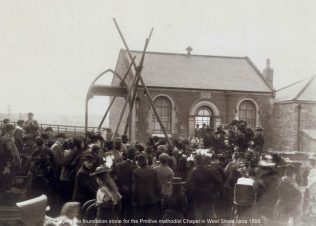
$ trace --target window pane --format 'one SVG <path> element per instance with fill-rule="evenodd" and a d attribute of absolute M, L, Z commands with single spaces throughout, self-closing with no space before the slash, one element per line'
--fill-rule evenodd
<path fill-rule="evenodd" d="M 167 131 L 167 133 L 171 133 L 171 103 L 168 98 L 164 97 L 159 97 L 155 99 L 154 104 L 154 105 L 161 120 Z M 163 133 L 161 129 L 160 125 L 157 119 L 153 113 L 153 132 L 156 133 Z"/>
<path fill-rule="evenodd" d="M 248 100 L 246 100 L 242 102 L 239 107 L 239 119 L 247 122 L 248 127 L 253 128 L 255 127 L 256 117 L 256 108 L 253 102 Z"/>

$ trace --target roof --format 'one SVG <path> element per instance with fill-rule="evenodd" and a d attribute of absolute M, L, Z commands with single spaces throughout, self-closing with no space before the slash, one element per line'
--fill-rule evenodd
<path fill-rule="evenodd" d="M 194 89 L 221 90 L 237 91 L 260 92 L 273 92 L 273 89 L 264 78 L 260 71 L 253 64 L 248 57 L 232 57 L 216 56 L 194 55 L 168 53 L 146 52 L 142 74 L 146 86 L 157 87 L 187 88 Z M 120 57 L 125 57 L 126 68 L 130 61 L 126 50 L 121 50 Z M 138 51 L 131 51 L 132 55 L 136 57 L 136 65 L 140 60 L 142 52 Z"/>
<path fill-rule="evenodd" d="M 312 130 L 304 129 L 301 131 L 311 139 L 314 140 L 316 140 L 316 130 Z"/>
<path fill-rule="evenodd" d="M 315 76 L 305 78 L 305 79 L 301 80 L 289 85 L 282 88 L 276 91 L 276 96 L 275 98 L 276 102 L 297 101 L 316 101 L 316 75 L 313 75 Z"/>

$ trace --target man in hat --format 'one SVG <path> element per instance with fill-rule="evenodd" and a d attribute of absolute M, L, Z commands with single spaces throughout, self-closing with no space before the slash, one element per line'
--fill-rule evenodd
<path fill-rule="evenodd" d="M 256 127 L 255 131 L 254 146 L 255 150 L 256 150 L 261 154 L 263 150 L 264 143 L 263 128 L 261 127 Z"/>
<path fill-rule="evenodd" d="M 161 188 L 162 195 L 167 196 L 169 193 L 170 195 L 170 184 L 167 182 L 170 182 L 174 176 L 174 172 L 167 164 L 169 160 L 169 155 L 165 153 L 164 153 L 159 156 L 160 165 L 155 167 L 154 169 L 157 173 L 158 178 Z"/>
<path fill-rule="evenodd" d="M 94 155 L 90 153 L 87 153 L 82 156 L 82 161 L 81 166 L 76 176 L 75 185 L 73 194 L 72 198 L 74 202 L 75 201 L 80 202 L 82 206 L 83 205 L 88 201 L 96 198 L 97 186 L 94 179 L 90 176 L 92 172 L 95 159 Z"/>
<path fill-rule="evenodd" d="M 138 168 L 135 161 L 136 155 L 136 151 L 134 147 L 130 147 L 127 151 L 127 158 L 128 159 L 123 162 L 118 163 L 115 169 L 114 170 L 114 174 L 115 174 L 117 179 L 116 179 L 119 190 L 123 197 L 122 200 L 122 215 L 123 219 L 132 219 L 133 217 L 133 209 L 132 188 L 132 182 L 133 172 Z"/>
<path fill-rule="evenodd" d="M 35 120 L 34 119 L 34 114 L 32 113 L 28 113 L 28 120 L 24 122 L 23 129 L 24 127 L 25 134 L 33 134 L 34 136 L 38 136 L 39 134 L 39 126 L 37 121 Z"/>
<path fill-rule="evenodd" d="M 263 155 L 258 163 L 259 168 L 256 181 L 258 182 L 257 187 L 257 204 L 259 213 L 264 217 L 268 219 L 272 219 L 273 215 L 273 211 L 276 203 L 278 199 L 278 190 L 277 190 L 280 179 L 279 173 L 276 167 L 276 163 L 273 161 L 273 157 L 269 154 L 265 154 L 267 155 Z"/>
<path fill-rule="evenodd" d="M 205 165 L 205 157 L 199 154 L 195 156 L 195 167 L 191 173 L 187 180 L 187 187 L 189 195 L 192 199 L 194 207 L 194 215 L 195 219 L 207 219 L 215 217 L 214 203 L 216 203 L 218 183 L 217 178 L 213 170 Z"/>
<path fill-rule="evenodd" d="M 290 163 L 286 166 L 285 175 L 286 176 L 282 178 L 278 186 L 279 196 L 279 198 L 276 204 L 275 209 L 274 216 L 277 220 L 281 221 L 283 225 L 287 225 L 288 221 L 290 217 L 294 217 L 295 218 L 300 214 L 302 205 L 302 196 L 299 187 L 295 179 L 296 172 L 295 174 L 296 169 L 295 166 Z"/>
<path fill-rule="evenodd" d="M 142 154 L 138 156 L 138 165 L 141 167 L 134 171 L 133 176 L 132 183 L 133 199 L 135 206 L 135 219 L 159 219 L 160 204 L 161 198 L 161 191 L 160 184 L 158 180 L 157 173 L 154 169 L 148 167 L 148 160 L 146 154 Z"/>
<path fill-rule="evenodd" d="M 58 207 L 56 196 L 55 188 L 56 174 L 55 176 L 56 169 L 56 165 L 54 153 L 53 154 L 52 150 L 47 148 L 43 139 L 39 137 L 35 139 L 36 146 L 32 154 L 28 163 L 29 166 L 27 167 L 31 176 L 30 185 L 27 192 L 29 198 L 33 198 L 42 194 L 47 194 L 49 203 L 55 211 Z"/>
<path fill-rule="evenodd" d="M 183 192 L 183 185 L 186 183 L 179 177 L 175 177 L 168 183 L 171 185 L 172 191 L 168 196 L 164 197 L 162 204 L 163 215 L 163 219 L 175 220 L 176 219 L 183 219 L 185 214 L 187 210 L 188 204 L 187 198 Z M 174 225 L 183 225 L 180 223 L 178 224 L 171 224 Z"/>
<path fill-rule="evenodd" d="M 7 124 L 4 128 L 5 134 L 1 137 L 0 142 L 1 147 L 0 154 L 0 173 L 2 174 L 1 179 L 4 181 L 1 181 L 1 189 L 6 189 L 10 186 L 12 182 L 12 178 L 11 176 L 13 172 L 15 169 L 19 169 L 21 166 L 21 161 L 19 152 L 15 144 L 13 136 L 15 127 L 11 124 Z"/>

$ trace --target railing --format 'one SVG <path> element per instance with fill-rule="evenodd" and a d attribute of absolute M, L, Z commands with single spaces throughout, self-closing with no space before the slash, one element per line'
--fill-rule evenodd
<path fill-rule="evenodd" d="M 40 129 L 39 129 L 42 134 L 47 127 L 51 127 L 53 130 L 53 131 L 55 134 L 60 133 L 65 133 L 66 136 L 69 137 L 73 136 L 74 137 L 80 136 L 84 134 L 85 132 L 85 127 L 83 126 L 62 125 L 49 124 L 39 124 Z M 90 131 L 97 131 L 98 127 L 88 127 L 87 130 Z M 0 121 L 0 125 L 2 128 L 3 123 L 4 122 Z M 11 123 L 15 125 L 16 125 L 16 122 L 9 122 Z"/>

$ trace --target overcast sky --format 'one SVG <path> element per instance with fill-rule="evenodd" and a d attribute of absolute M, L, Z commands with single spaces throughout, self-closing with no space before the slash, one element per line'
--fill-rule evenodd
<path fill-rule="evenodd" d="M 278 88 L 316 73 L 316 1 L 310 0 L 256 0 L 203 0 L 132 0 L 71 0 L 64 1 L 58 0 L 0 0 L 0 76 L 1 80 L 0 97 L 0 112 L 6 112 L 9 104 L 15 113 L 32 111 L 39 114 L 84 114 L 85 95 L 90 82 L 101 72 L 109 68 L 114 69 L 119 51 L 123 46 L 112 20 L 116 18 L 128 42 L 131 49 L 141 50 L 152 26 L 154 31 L 148 50 L 150 51 L 184 53 L 187 46 L 191 46 L 194 54 L 234 56 L 249 56 L 261 71 L 265 67 L 265 58 L 271 58 L 271 64 L 275 71 L 274 78 L 275 87 Z M 100 114 L 106 107 L 106 100 L 92 102 L 93 111 Z"/>

